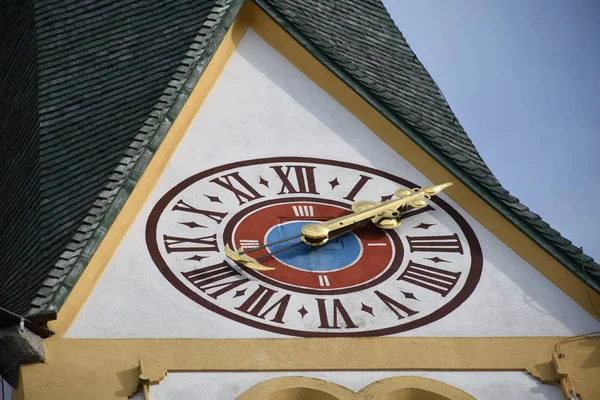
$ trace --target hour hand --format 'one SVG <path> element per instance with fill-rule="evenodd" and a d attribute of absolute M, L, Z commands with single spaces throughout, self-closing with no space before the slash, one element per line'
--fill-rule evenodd
<path fill-rule="evenodd" d="M 276 268 L 267 267 L 261 264 L 255 259 L 251 257 L 246 254 L 239 254 L 244 252 L 243 247 L 239 248 L 240 252 L 236 252 L 230 248 L 227 243 L 225 246 L 225 253 L 227 257 L 245 267 L 256 270 L 262 271 L 266 271 L 275 269 Z"/>
<path fill-rule="evenodd" d="M 269 247 L 296 239 L 301 238 L 300 234 L 287 237 L 253 248 L 247 249 L 240 247 L 236 253 L 227 243 L 225 246 L 225 252 L 226 256 L 235 262 L 247 268 L 262 271 L 274 270 L 275 268 L 264 266 L 258 261 L 271 257 L 276 254 L 298 246 L 303 244 L 303 241 L 298 241 L 270 252 Z M 255 252 L 263 249 L 267 249 L 267 254 L 265 254 L 256 258 L 250 257 L 247 253 Z"/>

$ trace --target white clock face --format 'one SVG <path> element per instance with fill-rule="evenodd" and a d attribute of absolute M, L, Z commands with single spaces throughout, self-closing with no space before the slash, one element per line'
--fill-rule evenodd
<path fill-rule="evenodd" d="M 403 215 L 401 225 L 394 230 L 384 230 L 371 224 L 347 233 L 319 247 L 311 247 L 300 242 L 299 238 L 279 243 L 282 239 L 297 236 L 305 223 L 323 221 L 351 213 L 350 206 L 357 200 L 383 201 L 391 198 L 396 189 L 423 187 L 379 170 L 349 163 L 309 158 L 281 157 L 246 161 L 220 166 L 194 175 L 176 185 L 160 199 L 150 214 L 146 228 L 146 240 L 151 257 L 165 278 L 183 294 L 203 307 L 224 317 L 257 328 L 282 334 L 311 337 L 346 336 L 376 336 L 398 333 L 428 324 L 449 314 L 467 299 L 478 283 L 482 269 L 482 256 L 479 243 L 472 229 L 456 210 L 438 197 L 434 197 L 426 208 L 409 210 Z M 226 244 L 235 249 L 249 249 L 271 244 L 249 254 L 273 270 L 265 271 L 248 270 L 228 259 L 223 252 Z"/>

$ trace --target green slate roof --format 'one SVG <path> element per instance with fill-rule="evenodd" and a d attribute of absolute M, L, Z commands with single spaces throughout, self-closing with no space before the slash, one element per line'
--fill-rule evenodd
<path fill-rule="evenodd" d="M 35 4 L 35 25 L 30 10 L 22 6 L 36 32 L 38 71 L 12 71 L 37 82 L 37 93 L 22 102 L 29 107 L 37 107 L 37 120 L 24 134 L 21 147 L 30 156 L 24 166 L 35 165 L 32 172 L 24 171 L 22 181 L 29 184 L 10 201 L 15 216 L 8 229 L 0 231 L 0 244 L 11 243 L 7 251 L 0 249 L 0 306 L 15 312 L 30 313 L 58 310 L 84 269 L 175 119 L 241 6 L 242 0 L 185 1 L 175 0 L 145 3 L 129 0 L 119 2 L 68 0 L 37 0 Z M 451 110 L 439 89 L 417 58 L 379 0 L 254 0 L 258 5 L 320 61 L 474 191 L 580 278 L 585 279 L 581 266 L 582 253 L 504 189 L 489 170 Z M 582 256 L 592 288 L 600 293 L 600 266 L 589 257 Z M 30 51 L 21 51 L 31 56 L 35 43 L 28 31 L 18 38 Z M 13 256 L 28 247 L 28 238 L 39 235 L 29 257 Z M 28 193 L 34 193 L 34 206 L 29 208 L 22 205 Z M 7 232 L 17 232 L 18 241 L 11 241 Z M 4 263 L 6 253 L 13 254 L 10 263 Z M 11 185 L 19 187 L 16 177 Z"/>

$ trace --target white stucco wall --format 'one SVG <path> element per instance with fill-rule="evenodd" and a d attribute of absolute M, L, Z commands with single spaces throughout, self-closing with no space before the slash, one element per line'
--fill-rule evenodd
<path fill-rule="evenodd" d="M 336 159 L 373 167 L 424 184 L 432 183 L 372 133 L 359 121 L 258 37 L 255 32 L 250 29 L 244 37 L 174 155 L 153 192 L 117 251 L 77 320 L 68 332 L 68 337 L 203 337 L 207 338 L 278 337 L 282 336 L 231 321 L 204 308 L 180 293 L 159 272 L 148 254 L 144 233 L 147 218 L 153 206 L 169 189 L 182 180 L 203 170 L 233 161 L 274 156 L 303 156 Z M 459 210 L 474 230 L 480 241 L 484 256 L 483 274 L 475 291 L 460 307 L 439 321 L 398 335 L 403 336 L 511 336 L 580 334 L 598 329 L 598 323 L 578 305 L 442 193 L 442 198 Z"/>
<path fill-rule="evenodd" d="M 7 382 L 0 378 L 0 400 L 11 400 L 11 396 L 12 390 L 10 386 Z"/>
<path fill-rule="evenodd" d="M 321 372 L 249 372 L 225 373 L 221 372 L 209 373 L 170 373 L 159 385 L 151 386 L 150 400 L 184 400 L 195 398 L 201 393 L 204 400 L 233 400 L 253 386 L 266 380 L 286 376 L 299 376 L 315 378 L 332 382 L 356 392 L 368 385 L 382 379 L 399 376 L 418 376 L 441 381 L 469 393 L 479 400 L 505 400 L 509 399 L 530 400 L 562 400 L 560 389 L 556 386 L 542 384 L 529 376 L 524 372 L 467 372 L 425 371 L 398 372 L 390 371 L 341 371 Z M 142 395 L 136 394 L 134 400 L 142 400 Z"/>

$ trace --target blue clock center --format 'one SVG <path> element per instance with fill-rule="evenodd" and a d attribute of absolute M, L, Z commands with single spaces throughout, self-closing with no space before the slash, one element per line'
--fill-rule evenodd
<path fill-rule="evenodd" d="M 353 233 L 349 232 L 334 239 L 319 247 L 312 247 L 304 244 L 281 252 L 273 256 L 279 261 L 296 269 L 312 272 L 330 272 L 342 269 L 352 264 L 357 261 L 361 254 L 361 245 L 359 240 Z M 302 226 L 313 221 L 295 221 L 284 223 L 276 226 L 268 232 L 264 242 L 268 243 L 283 239 L 283 238 L 300 234 Z M 285 242 L 268 247 L 269 252 L 274 252 L 301 240 L 299 238 L 291 241 Z"/>

